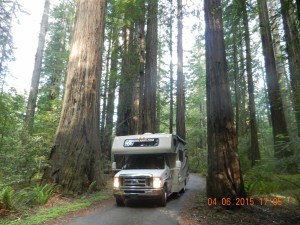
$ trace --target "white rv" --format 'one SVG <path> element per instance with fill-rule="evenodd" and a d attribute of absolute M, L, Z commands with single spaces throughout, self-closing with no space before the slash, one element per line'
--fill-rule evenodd
<path fill-rule="evenodd" d="M 160 206 L 165 206 L 169 195 L 178 192 L 184 192 L 189 178 L 188 165 L 188 154 L 186 142 L 176 135 L 168 134 L 156 134 L 146 133 L 141 135 L 121 136 L 115 137 L 112 147 L 112 156 L 114 160 L 113 165 L 112 163 L 113 170 L 121 170 L 114 175 L 113 192 L 118 206 L 123 206 L 126 199 L 135 198 L 141 198 L 139 199 L 149 198 L 158 199 Z"/>

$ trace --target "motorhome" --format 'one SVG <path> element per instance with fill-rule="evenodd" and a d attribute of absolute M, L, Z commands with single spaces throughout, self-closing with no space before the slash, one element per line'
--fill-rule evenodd
<path fill-rule="evenodd" d="M 113 193 L 118 206 L 124 206 L 126 199 L 136 198 L 143 199 L 149 198 L 156 199 L 161 206 L 166 206 L 168 196 L 174 193 L 184 192 L 189 179 L 188 162 L 188 151 L 186 142 L 177 135 L 169 134 L 158 134 L 146 133 L 141 135 L 119 136 L 115 137 L 112 147 L 112 155 L 113 161 L 112 166 L 113 170 L 118 171 L 114 176 L 113 188 Z"/>

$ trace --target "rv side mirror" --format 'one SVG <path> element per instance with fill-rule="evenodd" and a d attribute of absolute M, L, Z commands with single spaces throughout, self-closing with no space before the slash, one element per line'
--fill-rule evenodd
<path fill-rule="evenodd" d="M 116 170 L 116 162 L 113 162 L 112 165 L 112 170 Z"/>
<path fill-rule="evenodd" d="M 181 161 L 177 160 L 179 161 L 176 161 L 176 168 L 181 168 Z"/>

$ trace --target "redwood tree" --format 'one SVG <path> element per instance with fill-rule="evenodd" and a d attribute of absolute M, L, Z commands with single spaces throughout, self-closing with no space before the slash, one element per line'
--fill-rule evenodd
<path fill-rule="evenodd" d="M 231 101 L 228 77 L 226 67 L 225 49 L 224 42 L 222 14 L 220 0 L 204 0 L 205 24 L 206 24 L 205 33 L 206 61 L 206 77 L 207 99 L 207 129 L 208 151 L 208 166 L 207 189 L 207 197 L 216 198 L 221 201 L 222 198 L 230 198 L 233 203 L 236 198 L 245 196 L 243 181 L 239 161 L 239 157 L 237 152 L 236 135 L 233 120 L 233 109 Z"/>
<path fill-rule="evenodd" d="M 258 139 L 258 130 L 256 120 L 256 111 L 254 93 L 254 88 L 253 73 L 252 64 L 253 62 L 251 53 L 250 40 L 249 24 L 246 4 L 246 0 L 241 1 L 243 14 L 244 33 L 246 49 L 246 61 L 247 81 L 248 85 L 249 103 L 250 122 L 251 134 L 251 145 L 249 153 L 249 158 L 251 162 L 251 166 L 254 166 L 255 162 L 255 160 L 259 160 L 260 159 L 260 155 Z"/>
<path fill-rule="evenodd" d="M 289 148 L 286 147 L 290 140 L 288 135 L 287 126 L 284 114 L 282 100 L 279 83 L 279 77 L 277 69 L 275 60 L 274 51 L 272 44 L 271 27 L 270 29 L 268 10 L 267 4 L 266 0 L 258 0 L 259 17 L 260 23 L 260 28 L 262 43 L 263 52 L 265 61 L 266 75 L 266 79 L 270 108 L 273 131 L 274 147 L 275 157 L 280 158 L 290 156 L 292 153 Z"/>
<path fill-rule="evenodd" d="M 43 178 L 43 182 L 51 182 L 60 185 L 64 192 L 81 193 L 92 181 L 96 181 L 97 185 L 101 185 L 102 180 L 101 175 L 99 123 L 99 111 L 100 107 L 99 96 L 101 61 L 101 50 L 103 35 L 104 16 L 105 0 L 79 0 L 77 3 L 76 15 L 69 62 L 63 105 L 60 121 L 56 134 L 56 138 L 49 157 L 48 166 L 45 170 Z"/>
<path fill-rule="evenodd" d="M 297 23 L 295 19 L 295 16 L 293 12 L 293 6 L 290 1 L 286 0 L 281 0 L 281 8 L 286 44 L 286 48 L 289 65 L 290 77 L 293 96 L 294 107 L 297 127 L 298 131 L 298 135 L 300 138 L 300 50 L 299 52 L 300 46 L 300 42 L 299 33 L 297 27 Z"/>
<path fill-rule="evenodd" d="M 33 125 L 34 117 L 35 113 L 36 103 L 38 92 L 39 83 L 41 74 L 42 60 L 44 51 L 45 41 L 46 34 L 48 25 L 48 21 L 50 6 L 50 0 L 45 0 L 44 9 L 40 30 L 38 46 L 35 57 L 35 61 L 34 68 L 32 76 L 31 84 L 28 101 L 27 106 L 25 121 L 25 128 L 26 128 L 31 132 Z"/>
<path fill-rule="evenodd" d="M 156 133 L 156 96 L 157 84 L 156 86 L 157 78 L 157 38 L 158 32 L 157 34 L 158 26 L 157 18 L 158 10 L 158 0 L 148 0 L 148 14 L 147 23 L 146 46 L 146 55 L 145 74 L 144 97 L 144 102 L 143 108 L 144 106 L 143 125 L 143 132 L 149 132 Z"/>
<path fill-rule="evenodd" d="M 182 22 L 183 18 L 182 5 L 182 0 L 177 0 L 178 10 L 177 14 L 178 13 L 177 17 L 178 21 L 177 25 L 178 29 L 177 46 L 177 56 L 178 60 L 177 65 L 177 93 L 176 98 L 177 96 L 176 109 L 176 134 L 180 136 L 181 138 L 185 139 L 185 131 L 186 133 L 185 124 L 185 99 L 184 84 L 183 63 L 183 54 L 182 39 L 183 33 L 182 35 L 183 26 Z"/>

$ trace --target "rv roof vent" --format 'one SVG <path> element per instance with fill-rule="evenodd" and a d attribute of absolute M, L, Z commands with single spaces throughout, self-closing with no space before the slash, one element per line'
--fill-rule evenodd
<path fill-rule="evenodd" d="M 146 132 L 148 133 L 144 133 L 144 135 L 149 135 L 153 133 Z"/>

